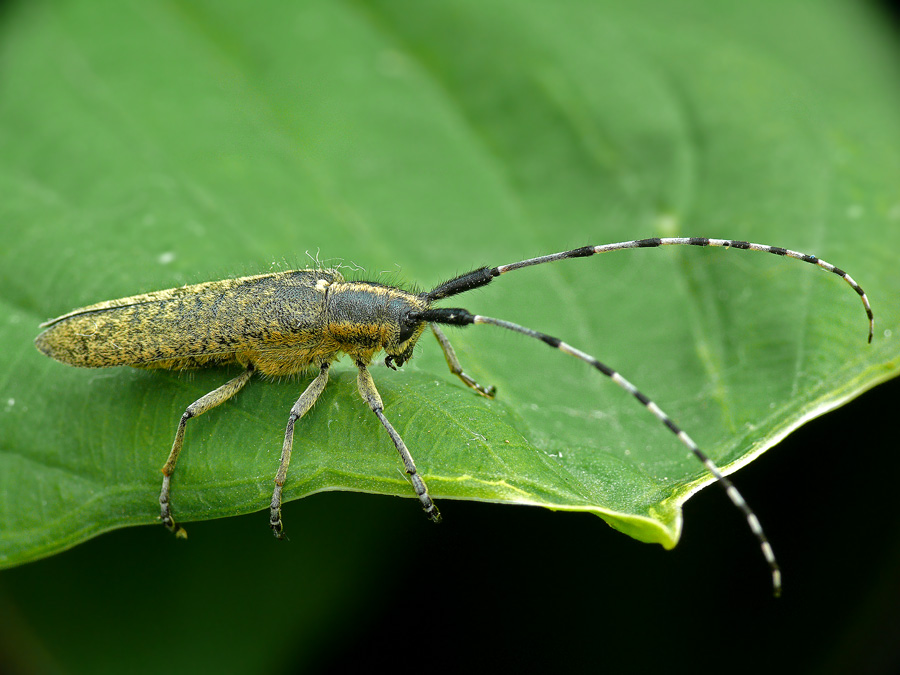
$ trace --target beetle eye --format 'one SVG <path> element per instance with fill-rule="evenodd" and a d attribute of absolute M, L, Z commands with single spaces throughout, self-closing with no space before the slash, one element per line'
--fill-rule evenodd
<path fill-rule="evenodd" d="M 415 322 L 410 321 L 404 317 L 401 319 L 400 326 L 399 342 L 402 344 L 411 338 L 415 332 L 416 326 Z"/>

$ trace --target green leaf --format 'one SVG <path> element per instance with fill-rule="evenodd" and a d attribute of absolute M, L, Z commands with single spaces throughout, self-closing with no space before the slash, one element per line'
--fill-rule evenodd
<path fill-rule="evenodd" d="M 313 265 L 312 258 L 365 269 L 358 277 L 428 287 L 475 266 L 501 264 L 577 246 L 652 236 L 707 236 L 751 240 L 813 253 L 849 271 L 869 293 L 878 323 L 871 346 L 858 296 L 837 278 L 795 261 L 737 251 L 681 249 L 630 251 L 516 271 L 453 303 L 556 335 L 622 372 L 680 424 L 719 465 L 734 471 L 808 420 L 898 373 L 900 208 L 897 50 L 870 11 L 854 3 L 783 3 L 781 21 L 744 4 L 668 3 L 528 3 L 321 3 L 262 11 L 245 3 L 15 3 L 3 17 L 0 41 L 0 347 L 0 566 L 10 566 L 48 555 L 117 527 L 155 522 L 161 469 L 183 408 L 235 374 L 223 369 L 189 373 L 72 369 L 45 358 L 31 346 L 40 322 L 81 305 L 192 282 Z M 712 479 L 674 436 L 628 395 L 584 364 L 520 336 L 481 326 L 449 333 L 465 369 L 478 381 L 499 388 L 496 401 L 477 396 L 448 372 L 438 346 L 425 334 L 414 360 L 398 372 L 372 368 L 389 418 L 404 438 L 436 500 L 472 499 L 591 511 L 635 538 L 672 547 L 680 536 L 682 503 Z M 184 522 L 266 509 L 288 412 L 311 376 L 288 381 L 255 381 L 235 399 L 189 424 L 172 491 L 174 514 Z M 356 393 L 353 365 L 342 363 L 317 406 L 297 426 L 286 499 L 337 488 L 413 497 L 391 442 Z"/>

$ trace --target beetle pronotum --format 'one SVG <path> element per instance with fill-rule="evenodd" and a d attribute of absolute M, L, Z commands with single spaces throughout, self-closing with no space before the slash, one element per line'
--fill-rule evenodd
<path fill-rule="evenodd" d="M 436 523 L 442 518 L 403 440 L 385 416 L 383 404 L 368 368 L 376 354 L 385 351 L 385 364 L 394 370 L 412 357 L 414 346 L 427 326 L 431 327 L 452 372 L 477 393 L 492 399 L 495 389 L 482 386 L 464 372 L 440 325 L 490 324 L 539 340 L 594 367 L 634 397 L 679 439 L 721 484 L 736 507 L 743 512 L 770 568 L 774 593 L 780 594 L 781 578 L 776 558 L 759 522 L 739 492 L 717 466 L 665 412 L 614 369 L 557 338 L 504 320 L 475 314 L 461 308 L 435 308 L 432 304 L 487 285 L 496 277 L 526 267 L 626 249 L 679 245 L 732 248 L 764 252 L 805 261 L 842 277 L 861 297 L 869 322 L 868 342 L 872 342 L 874 318 L 865 292 L 846 272 L 812 255 L 763 244 L 708 238 L 652 238 L 580 248 L 495 267 L 483 267 L 459 276 L 422 293 L 367 281 L 345 281 L 337 269 L 308 269 L 209 282 L 108 301 L 78 309 L 46 323 L 34 344 L 45 354 L 66 364 L 83 367 L 133 366 L 143 368 L 184 369 L 238 363 L 245 371 L 188 406 L 178 425 L 171 451 L 162 469 L 163 478 L 160 496 L 160 518 L 169 530 L 184 535 L 173 519 L 170 501 L 170 483 L 183 441 L 186 422 L 231 398 L 247 384 L 254 372 L 275 376 L 290 375 L 314 368 L 319 372 L 290 410 L 270 508 L 270 525 L 277 538 L 283 537 L 281 514 L 282 492 L 290 462 L 295 422 L 309 411 L 325 388 L 331 364 L 343 353 L 352 357 L 358 369 L 358 392 L 390 435 L 424 511 Z"/>

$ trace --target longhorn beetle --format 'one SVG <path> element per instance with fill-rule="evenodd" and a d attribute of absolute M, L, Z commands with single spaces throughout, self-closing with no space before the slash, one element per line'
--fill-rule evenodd
<path fill-rule="evenodd" d="M 495 388 L 482 386 L 464 372 L 440 325 L 487 324 L 503 328 L 541 341 L 592 366 L 638 400 L 694 454 L 725 489 L 732 502 L 744 514 L 770 568 L 774 593 L 779 595 L 782 582 L 776 558 L 758 520 L 734 485 L 667 414 L 618 372 L 588 354 L 555 337 L 504 320 L 471 313 L 463 308 L 432 307 L 435 303 L 484 286 L 504 274 L 530 266 L 628 249 L 679 245 L 744 249 L 789 257 L 815 265 L 842 278 L 861 298 L 869 323 L 868 341 L 873 338 L 874 318 L 865 292 L 846 272 L 814 256 L 774 246 L 739 241 L 703 238 L 652 238 L 573 249 L 496 267 L 481 267 L 420 294 L 373 282 L 345 280 L 337 269 L 305 269 L 203 283 L 113 300 L 81 308 L 41 325 L 46 329 L 34 341 L 40 351 L 56 360 L 79 367 L 132 366 L 142 368 L 185 369 L 235 363 L 245 367 L 241 374 L 189 405 L 180 420 L 169 456 L 162 468 L 163 479 L 159 500 L 161 522 L 180 537 L 186 535 L 174 521 L 170 504 L 170 483 L 183 442 L 186 422 L 231 398 L 246 385 L 254 373 L 282 377 L 316 367 L 318 373 L 290 410 L 270 510 L 270 526 L 278 539 L 283 537 L 281 513 L 282 492 L 290 462 L 295 423 L 310 410 L 326 386 L 330 366 L 342 354 L 348 354 L 358 367 L 358 391 L 392 439 L 424 512 L 435 522 L 442 520 L 402 438 L 385 416 L 383 404 L 368 368 L 377 352 L 385 351 L 384 364 L 394 370 L 409 360 L 421 335 L 429 325 L 441 348 L 452 373 L 481 395 L 493 399 Z"/>

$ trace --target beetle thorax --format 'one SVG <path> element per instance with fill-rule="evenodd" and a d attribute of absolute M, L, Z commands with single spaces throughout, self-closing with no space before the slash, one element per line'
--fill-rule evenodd
<path fill-rule="evenodd" d="M 400 366 L 410 357 L 414 346 L 425 326 L 425 322 L 409 322 L 405 318 L 409 313 L 427 309 L 430 303 L 418 295 L 397 288 L 369 282 L 346 282 L 333 284 L 328 288 L 326 303 L 326 333 L 336 344 L 338 349 L 367 364 L 377 352 L 383 350 Z"/>

